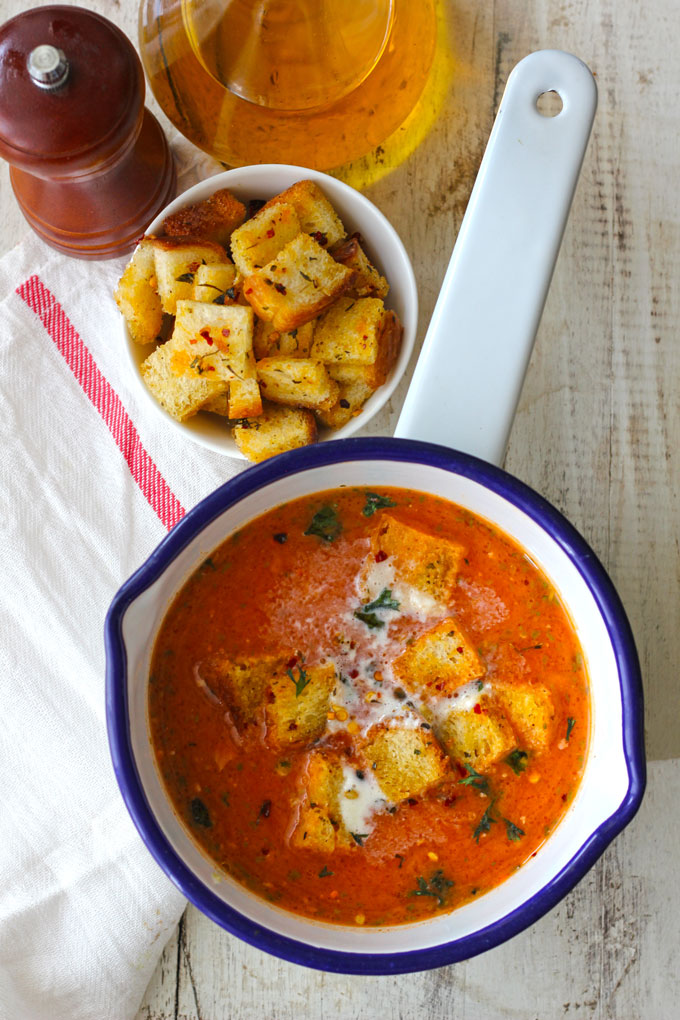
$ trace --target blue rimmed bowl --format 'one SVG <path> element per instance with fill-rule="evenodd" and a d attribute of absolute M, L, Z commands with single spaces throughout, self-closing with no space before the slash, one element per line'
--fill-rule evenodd
<path fill-rule="evenodd" d="M 294 451 L 251 468 L 221 487 L 190 511 L 116 595 L 106 620 L 107 708 L 110 745 L 116 777 L 131 816 L 150 852 L 183 893 L 213 921 L 251 944 L 290 961 L 330 971 L 370 974 L 395 973 L 437 967 L 473 956 L 500 943 L 531 924 L 553 906 L 574 886 L 638 809 L 645 783 L 642 693 L 638 659 L 626 615 L 609 578 L 591 549 L 562 515 L 537 494 L 500 469 L 471 456 L 442 447 L 401 439 L 349 439 Z M 443 916 L 399 927 L 362 929 L 320 923 L 287 912 L 257 897 L 224 873 L 219 873 L 192 839 L 170 804 L 154 762 L 147 717 L 147 685 L 153 642 L 170 601 L 195 568 L 233 531 L 280 503 L 341 485 L 378 487 L 402 486 L 433 494 L 463 506 L 511 536 L 539 566 L 566 605 L 581 644 L 589 677 L 592 712 L 589 745 L 582 782 L 564 817 L 537 854 L 509 879 L 476 901 Z"/>

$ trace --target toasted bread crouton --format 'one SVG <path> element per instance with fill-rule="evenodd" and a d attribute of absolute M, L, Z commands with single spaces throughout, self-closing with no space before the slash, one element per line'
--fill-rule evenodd
<path fill-rule="evenodd" d="M 136 343 L 143 344 L 153 343 L 161 332 L 163 311 L 157 285 L 154 249 L 151 239 L 143 238 L 136 249 L 119 282 L 114 294 L 117 305 L 126 322 L 132 338 Z"/>
<path fill-rule="evenodd" d="M 231 251 L 233 259 L 240 273 L 245 277 L 255 272 L 274 260 L 283 247 L 300 233 L 300 223 L 293 206 L 284 202 L 275 202 L 259 210 L 257 214 L 247 221 L 233 233 L 231 240 Z"/>
<path fill-rule="evenodd" d="M 373 366 L 378 360 L 380 352 L 380 338 L 385 318 L 385 309 L 381 300 L 373 298 L 361 298 L 353 299 L 345 297 L 333 304 L 320 318 L 315 330 L 311 353 L 312 357 L 325 363 L 342 363 L 346 362 Z"/>
<path fill-rule="evenodd" d="M 340 297 L 353 280 L 354 272 L 334 261 L 322 247 L 307 234 L 300 233 L 275 255 L 275 259 L 258 271 L 246 277 L 243 282 L 243 293 L 259 317 L 269 322 L 280 332 L 288 332 L 310 321 Z"/>
<path fill-rule="evenodd" d="M 372 366 L 344 365 L 326 365 L 329 376 L 338 383 L 338 400 L 329 408 L 315 410 L 318 420 L 324 425 L 333 429 L 338 429 L 342 427 L 351 419 L 360 413 L 364 403 L 377 387 L 373 387 L 367 384 L 362 377 L 361 373 Z"/>
<path fill-rule="evenodd" d="M 496 708 L 488 697 L 481 695 L 479 702 L 480 711 L 476 712 L 474 708 L 463 710 L 452 709 L 435 728 L 435 732 L 447 754 L 453 759 L 478 771 L 482 771 L 508 753 L 516 746 L 515 737 L 504 715 Z"/>
<path fill-rule="evenodd" d="M 253 345 L 255 356 L 258 360 L 269 357 L 309 358 L 315 325 L 314 321 L 305 324 L 289 332 L 282 333 L 274 329 L 271 323 L 257 318 L 255 325 Z"/>
<path fill-rule="evenodd" d="M 262 414 L 263 408 L 259 385 L 256 378 L 248 378 L 246 379 L 232 379 L 229 384 L 228 407 L 227 413 L 230 419 L 256 418 Z"/>
<path fill-rule="evenodd" d="M 311 359 L 273 358 L 264 358 L 256 364 L 257 378 L 263 394 L 268 400 L 293 407 L 308 407 L 314 409 L 323 409 L 332 406 L 338 398 L 339 390 L 337 385 L 330 377 L 324 366 L 320 363 Z"/>
<path fill-rule="evenodd" d="M 310 743 L 321 735 L 326 726 L 330 697 L 336 685 L 337 676 L 334 664 L 330 662 L 316 666 L 294 665 L 273 679 L 268 693 L 265 711 L 267 727 L 266 743 L 275 748 L 300 743 Z"/>
<path fill-rule="evenodd" d="M 235 304 L 217 305 L 199 301 L 182 300 L 177 303 L 175 326 L 173 337 L 183 336 L 195 350 L 201 349 L 202 356 L 212 355 L 210 362 L 218 376 L 228 380 L 235 376 L 242 379 L 254 377 L 254 362 L 252 352 L 254 314 L 249 307 Z M 203 368 L 207 367 L 204 360 Z"/>
<path fill-rule="evenodd" d="M 236 274 L 235 266 L 231 263 L 217 263 L 198 266 L 194 279 L 193 300 L 220 305 L 235 303 L 237 296 L 234 285 Z"/>
<path fill-rule="evenodd" d="M 195 238 L 215 242 L 223 246 L 228 244 L 231 234 L 243 222 L 246 212 L 245 206 L 227 189 L 221 189 L 202 202 L 187 207 L 167 217 L 163 225 L 165 235 L 169 237 L 186 238 Z"/>
<path fill-rule="evenodd" d="M 388 296 L 389 288 L 387 281 L 369 261 L 360 243 L 360 235 L 356 233 L 350 237 L 340 242 L 331 249 L 330 254 L 339 262 L 355 271 L 355 279 L 351 290 L 351 294 L 358 297 L 375 297 L 383 300 Z"/>
<path fill-rule="evenodd" d="M 296 183 L 270 200 L 263 208 L 271 207 L 275 203 L 284 202 L 293 206 L 299 220 L 301 230 L 310 235 L 324 247 L 333 245 L 345 237 L 346 231 L 333 207 L 317 184 L 309 180 L 303 180 Z"/>
<path fill-rule="evenodd" d="M 437 601 L 445 604 L 449 599 L 456 583 L 456 578 L 465 550 L 460 544 L 437 533 L 430 532 L 422 525 L 405 521 L 388 511 L 381 515 L 372 536 L 372 557 L 381 552 L 392 558 L 397 578 L 428 594 Z"/>
<path fill-rule="evenodd" d="M 485 669 L 476 652 L 452 618 L 441 622 L 415 639 L 393 662 L 394 677 L 404 689 L 410 692 L 418 692 L 421 696 L 436 695 L 448 696 L 459 687 L 484 675 Z"/>
<path fill-rule="evenodd" d="M 297 823 L 291 837 L 292 845 L 300 848 L 328 852 L 349 844 L 349 835 L 343 823 L 339 802 L 343 783 L 343 771 L 338 757 L 329 751 L 314 750 L 309 753 L 302 778 L 303 798 Z"/>
<path fill-rule="evenodd" d="M 224 248 L 211 242 L 184 240 L 177 238 L 162 237 L 153 239 L 158 290 L 164 313 L 175 315 L 177 300 L 192 299 L 197 270 L 203 264 L 224 263 L 228 261 Z"/>
<path fill-rule="evenodd" d="M 263 411 L 260 416 L 246 419 L 236 424 L 232 431 L 233 437 L 239 449 L 251 461 L 259 462 L 280 453 L 314 443 L 317 437 L 316 423 L 312 412 L 307 409 L 286 407 L 282 405 L 263 402 Z"/>
<path fill-rule="evenodd" d="M 379 727 L 370 732 L 363 752 L 370 764 L 377 782 L 388 800 L 395 803 L 410 797 L 419 796 L 444 777 L 447 770 L 447 761 L 438 742 L 430 730 L 396 727 Z"/>
<path fill-rule="evenodd" d="M 140 372 L 143 380 L 154 397 L 168 413 L 181 422 L 186 420 L 201 410 L 206 402 L 226 392 L 228 387 L 228 381 L 219 375 L 214 366 L 215 356 L 203 339 L 193 346 L 184 335 L 180 333 L 158 347 L 140 366 Z"/>
<path fill-rule="evenodd" d="M 198 674 L 210 694 L 216 697 L 226 705 L 237 728 L 241 729 L 256 720 L 259 710 L 264 704 L 266 692 L 274 679 L 284 674 L 286 659 L 280 656 L 244 657 L 234 658 L 221 653 L 216 653 L 199 663 Z"/>
<path fill-rule="evenodd" d="M 219 415 L 222 417 L 229 417 L 229 392 L 227 389 L 210 398 L 202 405 L 201 410 Z"/>
<path fill-rule="evenodd" d="M 514 683 L 499 681 L 494 684 L 494 692 L 517 735 L 522 739 L 523 744 L 533 751 L 545 750 L 553 735 L 555 722 L 555 709 L 550 692 L 544 684 Z"/>

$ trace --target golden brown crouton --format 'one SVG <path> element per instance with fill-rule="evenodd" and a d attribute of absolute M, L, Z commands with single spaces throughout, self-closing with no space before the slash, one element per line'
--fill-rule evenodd
<path fill-rule="evenodd" d="M 259 385 L 255 377 L 243 379 L 231 379 L 229 385 L 228 406 L 227 410 L 228 416 L 232 420 L 256 417 L 262 414 L 263 409 Z"/>
<path fill-rule="evenodd" d="M 533 684 L 525 682 L 514 683 L 499 681 L 494 684 L 494 692 L 515 731 L 522 740 L 523 744 L 532 750 L 537 751 L 543 750 L 548 744 L 553 736 L 555 719 L 555 709 L 550 692 L 546 686 L 539 683 Z"/>
<path fill-rule="evenodd" d="M 282 333 L 293 330 L 315 318 L 344 292 L 353 280 L 353 272 L 333 260 L 323 248 L 307 234 L 300 233 L 280 250 L 274 260 L 258 271 L 246 277 L 243 283 L 243 293 L 259 317 L 273 324 L 274 328 Z"/>
<path fill-rule="evenodd" d="M 285 245 L 300 233 L 300 224 L 293 206 L 284 202 L 276 202 L 259 210 L 257 214 L 234 231 L 231 240 L 231 250 L 233 259 L 239 271 L 243 276 L 247 276 L 271 262 Z"/>
<path fill-rule="evenodd" d="M 202 405 L 201 410 L 219 415 L 222 417 L 229 417 L 229 392 L 227 389 L 210 398 Z"/>
<path fill-rule="evenodd" d="M 256 720 L 259 710 L 264 704 L 265 694 L 273 680 L 285 673 L 286 659 L 280 656 L 263 656 L 259 657 L 247 656 L 234 658 L 221 653 L 217 653 L 199 663 L 198 674 L 210 694 L 222 701 L 228 708 L 236 726 L 240 729 Z"/>
<path fill-rule="evenodd" d="M 334 663 L 328 663 L 315 666 L 307 666 L 298 660 L 296 665 L 287 667 L 273 679 L 267 696 L 265 711 L 267 727 L 266 742 L 276 748 L 298 743 L 310 743 L 321 735 L 326 726 L 330 697 L 335 687 L 337 677 Z"/>
<path fill-rule="evenodd" d="M 356 398 L 361 391 L 365 393 L 360 403 L 385 382 L 397 356 L 401 341 L 402 327 L 395 313 L 386 309 L 378 336 L 378 351 L 376 361 L 372 364 L 362 364 L 351 362 L 333 362 L 326 365 L 329 373 L 341 386 L 345 386 Z M 346 392 L 345 397 L 350 399 Z M 342 304 L 342 300 L 337 304 Z"/>
<path fill-rule="evenodd" d="M 314 409 L 323 409 L 332 406 L 338 398 L 338 385 L 331 379 L 322 363 L 309 359 L 272 357 L 260 360 L 256 366 L 257 377 L 263 394 L 268 400 L 293 407 L 308 407 Z"/>
<path fill-rule="evenodd" d="M 484 675 L 485 669 L 473 647 L 452 618 L 448 618 L 415 639 L 393 662 L 393 671 L 396 680 L 406 691 L 418 693 L 423 696 L 450 695 L 459 687 Z"/>
<path fill-rule="evenodd" d="M 355 271 L 355 279 L 351 290 L 351 294 L 358 297 L 375 297 L 385 300 L 389 291 L 389 286 L 386 280 L 369 261 L 360 243 L 361 239 L 360 235 L 356 233 L 350 237 L 340 242 L 331 249 L 330 253 L 336 260 Z"/>
<path fill-rule="evenodd" d="M 216 263 L 199 266 L 195 275 L 193 295 L 194 300 L 221 305 L 234 303 L 237 297 L 234 285 L 236 270 L 232 263 Z"/>
<path fill-rule="evenodd" d="M 163 313 L 160 299 L 157 289 L 157 283 L 154 250 L 151 240 L 144 238 L 138 245 L 119 282 L 114 295 L 117 304 L 126 322 L 132 338 L 137 344 L 154 343 L 161 331 Z"/>
<path fill-rule="evenodd" d="M 206 402 L 226 392 L 229 382 L 217 372 L 214 364 L 215 356 L 204 340 L 200 340 L 194 345 L 181 333 L 160 346 L 141 364 L 140 371 L 143 381 L 161 406 L 178 421 L 184 421 L 198 412 Z"/>
<path fill-rule="evenodd" d="M 316 441 L 317 433 L 316 424 L 313 413 L 307 409 L 292 408 L 264 402 L 262 415 L 239 422 L 233 429 L 232 434 L 239 449 L 250 460 L 258 462 L 283 452 L 307 445 Z"/>
<path fill-rule="evenodd" d="M 203 345 L 207 347 L 205 353 L 211 355 L 210 362 L 219 377 L 229 379 L 235 376 L 242 379 L 254 377 L 254 364 L 252 352 L 253 330 L 253 313 L 249 307 L 235 304 L 217 305 L 193 301 L 178 301 L 173 338 L 183 336 L 198 353 L 199 346 L 203 354 Z M 203 367 L 208 367 L 204 358 Z"/>
<path fill-rule="evenodd" d="M 381 552 L 392 558 L 397 578 L 428 594 L 437 601 L 445 604 L 452 594 L 460 564 L 465 552 L 462 545 L 437 533 L 433 533 L 420 524 L 410 523 L 388 511 L 381 515 L 372 536 L 372 557 Z"/>
<path fill-rule="evenodd" d="M 315 325 L 314 321 L 305 324 L 289 332 L 282 333 L 274 329 L 271 323 L 257 318 L 255 325 L 255 329 L 253 345 L 255 356 L 258 360 L 269 357 L 309 358 Z"/>
<path fill-rule="evenodd" d="M 302 779 L 304 798 L 301 805 L 297 824 L 291 836 L 292 845 L 300 848 L 326 852 L 330 852 L 339 847 L 346 846 L 351 842 L 343 822 L 339 803 L 343 782 L 342 766 L 337 756 L 330 751 L 313 751 L 309 753 Z"/>
<path fill-rule="evenodd" d="M 376 388 L 369 385 L 362 379 L 360 374 L 362 370 L 372 366 L 326 365 L 329 376 L 338 383 L 338 398 L 332 406 L 326 409 L 315 410 L 318 420 L 324 425 L 333 429 L 338 429 L 342 427 L 352 418 L 359 414 L 364 403 Z"/>
<path fill-rule="evenodd" d="M 151 239 L 154 248 L 157 283 L 163 311 L 171 315 L 175 315 L 177 300 L 192 299 L 196 272 L 202 264 L 224 263 L 228 261 L 224 248 L 215 243 L 164 237 Z"/>
<path fill-rule="evenodd" d="M 163 226 L 165 235 L 169 237 L 193 238 L 210 241 L 226 246 L 232 233 L 244 220 L 246 211 L 244 205 L 227 189 L 221 189 L 202 202 L 187 207 L 167 217 Z"/>
<path fill-rule="evenodd" d="M 283 202 L 293 205 L 298 217 L 301 230 L 310 235 L 324 247 L 333 245 L 346 235 L 345 229 L 333 207 L 317 184 L 309 180 L 303 180 L 296 183 L 270 200 L 263 208 L 266 209 L 276 203 Z"/>
<path fill-rule="evenodd" d="M 490 699 L 483 694 L 474 708 L 463 710 L 452 709 L 442 721 L 436 725 L 435 731 L 446 753 L 453 759 L 478 771 L 482 771 L 508 753 L 516 746 L 515 737 L 504 715 L 495 707 Z"/>
<path fill-rule="evenodd" d="M 311 352 L 311 356 L 325 363 L 341 363 L 346 362 L 365 365 L 374 365 L 378 360 L 380 352 L 380 338 L 385 317 L 385 309 L 381 300 L 373 298 L 360 298 L 352 299 L 345 297 L 333 304 L 320 318 L 316 328 Z M 380 381 L 384 381 L 385 371 Z"/>
<path fill-rule="evenodd" d="M 379 785 L 387 799 L 395 803 L 407 798 L 419 796 L 444 777 L 448 764 L 438 742 L 430 730 L 396 727 L 380 727 L 369 733 L 368 742 L 362 750 L 370 764 Z"/>

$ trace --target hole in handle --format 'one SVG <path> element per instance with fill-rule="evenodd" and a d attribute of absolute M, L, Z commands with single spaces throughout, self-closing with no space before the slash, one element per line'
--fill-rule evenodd
<path fill-rule="evenodd" d="M 555 117 L 563 110 L 563 103 L 559 94 L 555 90 L 544 92 L 537 97 L 536 104 L 536 108 L 541 115 L 547 117 Z"/>

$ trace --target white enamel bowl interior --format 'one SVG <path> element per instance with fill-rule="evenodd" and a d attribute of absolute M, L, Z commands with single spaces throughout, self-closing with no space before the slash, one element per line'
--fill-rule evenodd
<path fill-rule="evenodd" d="M 398 953 L 440 945 L 484 929 L 535 897 L 569 862 L 597 828 L 617 810 L 627 792 L 628 776 L 622 741 L 622 709 L 617 666 L 607 630 L 593 596 L 576 568 L 546 531 L 506 499 L 478 483 L 439 468 L 417 463 L 350 460 L 289 475 L 245 497 L 206 527 L 169 566 L 161 577 L 129 606 L 123 621 L 123 635 L 129 662 L 128 687 L 132 750 L 146 798 L 165 837 L 197 878 L 220 898 L 263 927 L 312 946 L 353 953 Z M 508 880 L 481 898 L 442 917 L 390 929 L 357 929 L 314 922 L 288 913 L 257 898 L 227 876 L 216 876 L 215 868 L 192 841 L 172 810 L 160 781 L 149 744 L 146 697 L 151 647 L 164 613 L 177 590 L 204 558 L 232 532 L 273 506 L 291 499 L 344 484 L 363 486 L 404 486 L 435 494 L 471 510 L 515 538 L 547 576 L 569 610 L 585 655 L 591 687 L 592 709 L 590 742 L 584 778 L 565 816 L 538 853 Z"/>
<path fill-rule="evenodd" d="M 289 165 L 265 164 L 233 169 L 198 183 L 173 201 L 148 227 L 147 234 L 161 234 L 166 217 L 186 206 L 205 200 L 218 189 L 227 188 L 244 203 L 254 199 L 269 199 L 300 180 L 311 179 L 317 182 L 337 212 L 349 234 L 357 231 L 362 235 L 369 258 L 390 283 L 390 292 L 384 304 L 396 312 L 403 326 L 403 337 L 399 356 L 386 382 L 367 400 L 361 413 L 339 430 L 319 429 L 320 440 L 348 437 L 367 424 L 387 402 L 404 373 L 413 350 L 417 330 L 418 310 L 417 290 L 412 267 L 404 246 L 395 230 L 375 205 L 353 188 L 321 172 Z M 183 423 L 178 422 L 161 407 L 145 386 L 140 373 L 140 366 L 152 349 L 147 345 L 138 345 L 131 338 L 126 325 L 122 322 L 123 346 L 132 374 L 136 379 L 145 401 L 174 428 L 205 447 L 243 459 L 242 455 L 232 438 L 225 419 L 212 414 L 200 414 Z"/>

